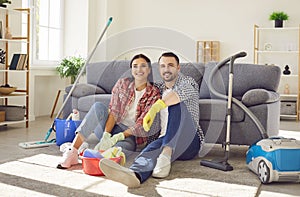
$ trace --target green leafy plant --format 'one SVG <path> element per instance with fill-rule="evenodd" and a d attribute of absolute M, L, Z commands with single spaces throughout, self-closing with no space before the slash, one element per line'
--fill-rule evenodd
<path fill-rule="evenodd" d="M 56 67 L 56 70 L 59 74 L 61 78 L 65 78 L 70 77 L 71 79 L 71 83 L 74 83 L 75 80 L 86 60 L 81 57 L 71 56 L 72 57 L 67 57 L 63 59 L 62 60 L 59 65 L 59 66 Z"/>
<path fill-rule="evenodd" d="M 273 13 L 269 16 L 269 20 L 288 20 L 289 16 L 285 13 L 281 11 L 279 12 L 271 12 Z"/>

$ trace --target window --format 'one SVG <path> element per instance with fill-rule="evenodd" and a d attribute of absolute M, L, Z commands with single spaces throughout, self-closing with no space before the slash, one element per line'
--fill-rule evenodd
<path fill-rule="evenodd" d="M 33 54 L 32 59 L 34 65 L 49 64 L 59 61 L 63 55 L 63 0 L 34 0 L 34 7 L 32 17 L 33 15 L 33 33 L 32 37 L 33 43 L 32 41 L 33 46 L 32 50 Z"/>

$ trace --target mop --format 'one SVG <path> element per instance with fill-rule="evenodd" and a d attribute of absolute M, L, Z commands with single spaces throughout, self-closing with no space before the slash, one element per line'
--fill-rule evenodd
<path fill-rule="evenodd" d="M 232 101 L 245 111 L 246 114 L 253 120 L 255 124 L 258 128 L 261 134 L 262 138 L 266 138 L 268 137 L 264 128 L 261 123 L 253 113 L 243 104 L 238 100 L 232 97 L 233 77 L 233 67 L 235 59 L 242 57 L 244 57 L 247 55 L 245 52 L 241 52 L 229 57 L 216 65 L 216 66 L 212 71 L 209 77 L 208 81 L 208 85 L 212 93 L 217 96 L 224 99 L 227 99 L 228 103 L 227 104 L 227 110 L 226 119 L 227 123 L 226 132 L 226 138 L 224 146 L 225 146 L 225 153 L 224 158 L 218 159 L 214 159 L 210 161 L 208 160 L 201 160 L 200 165 L 225 171 L 229 171 L 233 170 L 233 167 L 228 163 L 230 147 L 230 135 L 231 113 L 231 107 Z M 228 92 L 228 96 L 222 94 L 216 91 L 213 87 L 212 83 L 212 79 L 217 70 L 224 65 L 229 62 L 230 60 L 229 69 L 229 77 Z"/>
<path fill-rule="evenodd" d="M 65 99 L 58 113 L 57 114 L 55 119 L 59 118 L 67 102 L 73 92 L 75 88 L 77 83 L 78 83 L 81 76 L 84 72 L 87 65 L 91 59 L 95 52 L 97 47 L 102 39 L 104 35 L 111 23 L 113 19 L 114 18 L 110 17 L 105 27 L 96 44 L 94 48 L 88 57 L 85 63 L 81 69 L 71 89 Z M 43 141 L 39 141 L 23 142 L 19 143 L 19 146 L 22 148 L 27 149 L 32 148 L 45 147 L 56 143 L 55 139 L 49 140 L 48 139 L 54 129 L 55 122 L 53 122 L 51 126 L 47 132 L 45 136 Z"/>

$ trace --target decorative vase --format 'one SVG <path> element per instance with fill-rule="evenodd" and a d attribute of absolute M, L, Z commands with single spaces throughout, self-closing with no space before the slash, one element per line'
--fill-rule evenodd
<path fill-rule="evenodd" d="M 290 66 L 286 65 L 284 70 L 283 73 L 285 75 L 290 75 L 291 73 L 290 69 L 289 71 L 289 67 Z"/>
<path fill-rule="evenodd" d="M 283 20 L 275 20 L 275 28 L 282 28 L 283 26 Z"/>
<path fill-rule="evenodd" d="M 8 26 L 5 33 L 5 39 L 12 39 L 12 35 L 10 31 L 10 29 Z"/>
<path fill-rule="evenodd" d="M 285 84 L 284 93 L 285 94 L 290 94 L 290 91 L 289 84 Z"/>

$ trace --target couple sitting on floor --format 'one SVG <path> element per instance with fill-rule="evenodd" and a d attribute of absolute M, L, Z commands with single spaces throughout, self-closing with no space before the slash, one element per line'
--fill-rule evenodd
<path fill-rule="evenodd" d="M 151 75 L 151 62 L 149 58 L 142 54 L 137 55 L 133 57 L 130 63 L 132 78 L 123 78 L 118 80 L 113 89 L 110 103 L 108 108 L 100 102 L 96 102 L 91 108 L 76 131 L 76 136 L 71 146 L 67 148 L 63 155 L 63 162 L 56 167 L 63 169 L 68 168 L 78 163 L 78 150 L 84 141 L 94 132 L 100 141 L 94 149 L 101 150 L 105 150 L 113 146 L 120 146 L 127 155 L 131 151 L 142 150 L 128 169 L 111 160 L 107 159 L 101 159 L 99 165 L 101 170 L 107 178 L 120 182 L 130 187 L 137 187 L 151 176 L 158 178 L 164 178 L 168 176 L 171 168 L 171 162 L 177 160 L 186 160 L 193 159 L 199 152 L 204 136 L 198 122 L 199 112 L 198 98 L 199 90 L 198 84 L 191 77 L 185 76 L 180 72 L 179 58 L 172 52 L 162 53 L 158 61 L 159 65 L 159 71 L 163 81 L 152 84 L 150 79 Z M 155 116 L 159 112 L 159 116 Z"/>

